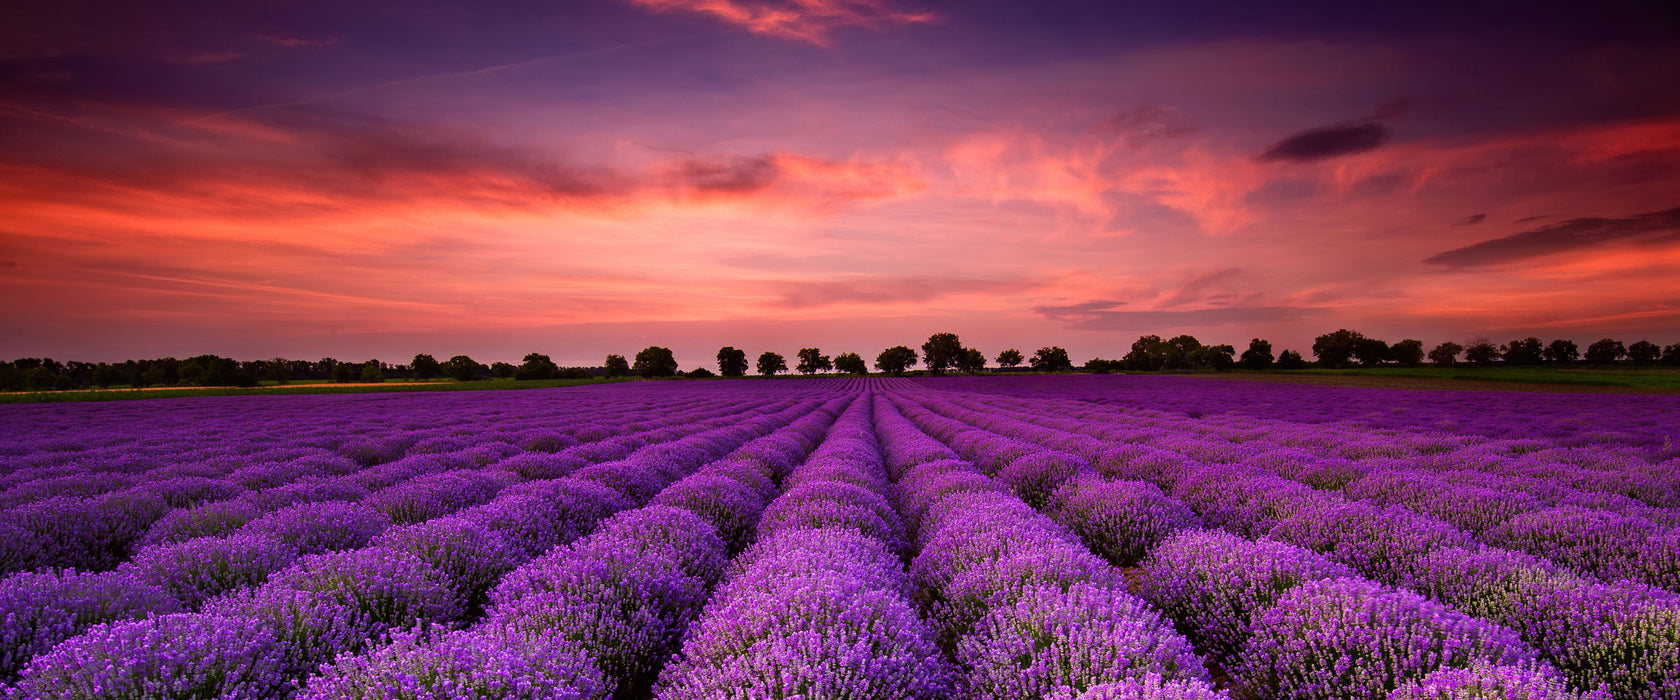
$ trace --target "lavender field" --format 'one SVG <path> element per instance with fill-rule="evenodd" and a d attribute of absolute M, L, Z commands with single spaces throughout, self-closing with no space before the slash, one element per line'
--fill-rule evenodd
<path fill-rule="evenodd" d="M 0 681 L 7 698 L 438 698 L 1167 699 L 1680 699 L 1680 397 L 1342 389 L 1167 377 L 1059 376 L 637 383 L 514 392 L 241 397 L 0 407 Z"/>

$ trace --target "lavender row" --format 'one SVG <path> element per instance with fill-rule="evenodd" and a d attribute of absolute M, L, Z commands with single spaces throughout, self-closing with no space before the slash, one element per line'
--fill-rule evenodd
<path fill-rule="evenodd" d="M 852 403 L 811 457 L 786 475 L 783 492 L 765 511 L 758 527 L 758 542 L 732 564 L 728 578 L 661 679 L 654 695 L 662 700 L 730 698 L 813 697 L 860 700 L 881 698 L 928 699 L 947 697 L 950 689 L 949 671 L 940 660 L 927 629 L 910 605 L 900 558 L 905 541 L 901 525 L 885 499 L 886 475 L 870 420 L 871 403 L 866 398 Z"/>
<path fill-rule="evenodd" d="M 1145 602 L 1127 593 L 1120 572 L 1084 548 L 1075 534 L 1034 511 L 1017 494 L 1040 498 L 1046 485 L 1041 466 L 1047 462 L 1065 463 L 1065 457 L 1033 453 L 1019 455 L 996 471 L 1018 477 L 1010 481 L 990 478 L 903 417 L 893 402 L 877 397 L 877 425 L 896 476 L 898 508 L 914 526 L 919 551 L 910 568 L 915 598 L 926 612 L 942 647 L 959 668 L 961 697 L 978 699 L 1143 697 L 1224 698 L 1209 686 L 1210 676 L 1188 641 Z"/>
<path fill-rule="evenodd" d="M 1252 536 L 1261 534 L 1311 547 L 1380 580 L 1418 590 L 1472 614 L 1510 625 L 1554 662 L 1576 687 L 1589 689 L 1608 682 L 1617 697 L 1669 697 L 1675 692 L 1680 632 L 1677 602 L 1665 592 L 1628 584 L 1604 584 L 1559 573 L 1540 559 L 1475 546 L 1467 535 L 1445 524 L 1401 509 L 1379 509 L 1363 503 L 1343 503 L 1333 496 L 1268 473 L 1217 465 L 1206 467 L 1175 453 L 1132 445 L 1105 447 L 1087 442 L 1086 436 L 1018 423 L 1019 430 L 1063 444 L 1102 448 L 1094 454 L 1106 471 L 1124 476 L 1152 478 L 1169 487 L 1210 523 Z M 975 416 L 1007 431 L 1006 420 L 992 413 Z M 1075 423 L 1078 419 L 1044 419 L 1043 423 Z"/>

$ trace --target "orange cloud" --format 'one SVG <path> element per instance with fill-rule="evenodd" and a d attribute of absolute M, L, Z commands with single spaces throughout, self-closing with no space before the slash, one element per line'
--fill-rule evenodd
<path fill-rule="evenodd" d="M 836 29 L 846 27 L 880 28 L 930 22 L 935 19 L 935 14 L 927 12 L 912 12 L 893 9 L 884 0 L 791 0 L 787 2 L 765 2 L 761 0 L 627 0 L 632 4 L 656 12 L 685 12 L 703 14 L 754 33 L 806 42 L 825 47 L 831 46 L 831 33 Z"/>

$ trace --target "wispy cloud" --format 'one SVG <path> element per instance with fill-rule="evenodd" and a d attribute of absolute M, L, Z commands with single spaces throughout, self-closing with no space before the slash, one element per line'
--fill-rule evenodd
<path fill-rule="evenodd" d="M 1263 162 L 1312 162 L 1376 149 L 1388 140 L 1389 130 L 1377 122 L 1361 122 L 1357 123 L 1326 126 L 1302 131 L 1285 138 L 1270 146 L 1258 159 Z"/>
<path fill-rule="evenodd" d="M 1577 218 L 1439 253 L 1426 259 L 1426 263 L 1460 268 L 1498 265 L 1562 253 L 1619 245 L 1661 246 L 1680 244 L 1680 207 L 1663 211 L 1618 218 L 1591 217 Z"/>
<path fill-rule="evenodd" d="M 632 4 L 656 12 L 684 12 L 702 14 L 744 29 L 752 33 L 805 42 L 824 47 L 832 46 L 832 31 L 847 27 L 876 29 L 930 22 L 937 18 L 933 13 L 894 9 L 886 0 L 789 0 L 781 2 L 758 0 L 626 0 Z"/>

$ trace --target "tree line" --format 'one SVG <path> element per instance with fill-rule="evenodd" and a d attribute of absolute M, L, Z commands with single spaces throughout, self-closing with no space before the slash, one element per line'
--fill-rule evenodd
<path fill-rule="evenodd" d="M 650 345 L 630 359 L 611 353 L 600 367 L 560 367 L 546 354 L 528 353 L 518 365 L 498 361 L 487 365 L 460 354 L 441 361 L 428 354 L 418 354 L 407 364 L 390 364 L 375 360 L 347 362 L 325 357 L 318 361 L 278 359 L 240 361 L 214 355 L 125 361 L 120 363 L 57 362 L 49 358 L 24 358 L 0 363 L 0 391 L 39 391 L 113 387 L 254 386 L 265 380 L 281 384 L 296 380 L 324 380 L 341 383 L 374 383 L 394 379 L 472 381 L 493 378 L 523 380 L 585 379 L 595 377 L 744 377 L 750 369 L 767 378 L 789 371 L 788 357 L 765 350 L 750 364 L 745 350 L 725 345 L 716 354 L 717 373 L 703 367 L 683 373 L 670 348 Z M 1408 338 L 1392 344 L 1354 330 L 1340 329 L 1317 337 L 1310 349 L 1317 362 L 1308 362 L 1301 353 L 1286 348 L 1275 355 L 1270 341 L 1254 337 L 1240 354 L 1229 344 L 1206 345 L 1187 333 L 1166 340 L 1157 335 L 1140 336 L 1120 359 L 1092 358 L 1081 367 L 1088 372 L 1253 369 L 1288 369 L 1431 365 L 1524 366 L 1589 364 L 1680 367 L 1680 342 L 1664 347 L 1643 339 L 1629 344 L 1603 337 L 1582 350 L 1573 340 L 1528 337 L 1497 344 L 1485 339 L 1441 343 L 1426 351 L 1423 341 Z M 1003 371 L 1069 372 L 1076 369 L 1065 348 L 1044 346 L 1029 356 L 1012 347 L 990 359 L 979 349 L 964 346 L 955 333 L 935 333 L 917 349 L 901 345 L 885 348 L 871 362 L 855 351 L 829 356 L 814 346 L 798 350 L 792 370 L 807 375 L 830 372 L 864 376 L 872 369 L 890 376 L 902 375 L 921 364 L 931 374 Z"/>

